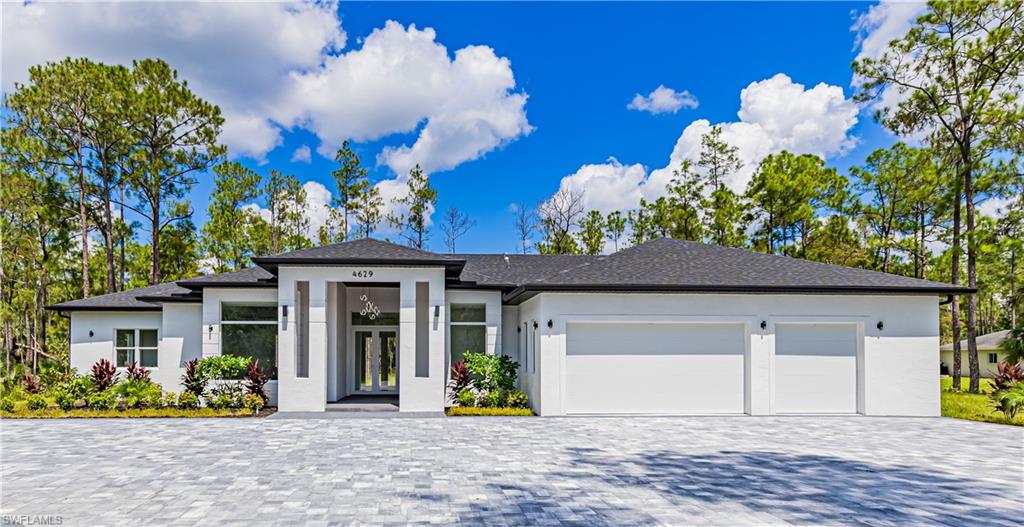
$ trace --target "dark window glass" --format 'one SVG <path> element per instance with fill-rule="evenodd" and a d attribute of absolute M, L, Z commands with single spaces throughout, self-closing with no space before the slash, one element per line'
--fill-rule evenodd
<path fill-rule="evenodd" d="M 116 347 L 134 347 L 135 337 L 135 330 L 117 330 Z"/>
<path fill-rule="evenodd" d="M 376 316 L 376 318 L 372 319 L 367 315 L 362 315 L 357 312 L 353 312 L 351 318 L 352 325 L 363 326 L 395 326 L 399 325 L 399 313 L 395 312 L 383 312 Z"/>
<path fill-rule="evenodd" d="M 140 360 L 141 366 L 148 368 L 153 368 L 158 367 L 158 351 L 155 349 L 143 349 L 139 351 L 141 356 Z"/>
<path fill-rule="evenodd" d="M 486 308 L 485 304 L 451 304 L 451 322 L 485 322 Z"/>
<path fill-rule="evenodd" d="M 276 358 L 278 329 L 276 325 L 260 324 L 224 324 L 223 331 L 222 353 L 226 355 L 244 356 L 259 360 L 259 368 L 271 375 L 271 379 L 277 379 L 277 363 Z"/>
<path fill-rule="evenodd" d="M 277 321 L 277 308 L 276 304 L 222 304 L 222 321 Z"/>
<path fill-rule="evenodd" d="M 450 328 L 451 342 L 450 348 L 452 365 L 458 362 L 464 357 L 466 353 L 481 353 L 485 351 L 486 347 L 486 326 L 480 325 L 452 325 Z"/>

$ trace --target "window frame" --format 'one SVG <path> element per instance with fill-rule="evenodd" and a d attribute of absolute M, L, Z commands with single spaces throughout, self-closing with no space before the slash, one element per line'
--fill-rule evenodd
<path fill-rule="evenodd" d="M 159 354 L 160 334 L 160 329 L 153 327 L 117 327 L 113 329 L 113 337 L 112 341 L 113 347 L 113 358 L 112 362 L 117 369 L 123 370 L 127 369 L 129 364 L 135 364 L 148 370 L 155 370 L 159 368 L 160 362 Z M 156 333 L 156 342 L 155 346 L 141 346 L 141 331 L 152 331 Z M 156 353 L 156 366 L 143 366 L 141 360 L 141 355 L 143 350 L 147 351 L 151 350 Z M 131 331 L 133 335 L 133 346 L 119 346 L 118 337 L 119 332 Z M 127 364 L 123 366 L 119 365 L 118 355 L 121 350 L 128 350 L 130 353 L 130 359 Z"/>
<path fill-rule="evenodd" d="M 451 330 L 451 326 L 482 326 L 484 329 L 484 346 L 483 353 L 489 353 L 488 349 L 487 320 L 487 304 L 484 302 L 450 302 L 448 307 L 449 317 L 449 327 L 447 336 L 449 351 L 449 362 L 454 364 L 454 355 L 451 349 L 451 341 L 452 343 Z M 451 315 L 454 311 L 455 306 L 483 306 L 484 317 L 482 321 L 455 321 Z"/>
<path fill-rule="evenodd" d="M 244 320 L 232 321 L 223 319 L 223 307 L 225 304 L 239 306 L 258 306 L 265 307 L 273 305 L 276 312 L 279 305 L 275 302 L 242 302 L 222 301 L 220 304 L 220 325 L 272 325 L 276 326 L 279 320 Z M 225 340 L 223 337 L 223 331 L 221 331 L 221 336 L 218 340 L 218 355 L 224 355 L 223 347 Z M 280 359 L 277 356 L 277 344 L 275 343 L 275 368 L 278 369 L 278 377 L 280 365 L 276 363 Z M 270 379 L 269 380 L 275 381 L 278 379 Z"/>
<path fill-rule="evenodd" d="M 997 364 L 998 362 L 998 353 L 993 352 L 989 352 L 988 355 L 988 360 L 989 364 Z"/>

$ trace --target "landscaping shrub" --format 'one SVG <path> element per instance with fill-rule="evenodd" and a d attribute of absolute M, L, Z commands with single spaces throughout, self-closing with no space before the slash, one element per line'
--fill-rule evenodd
<path fill-rule="evenodd" d="M 481 395 L 478 400 L 478 406 L 486 408 L 504 407 L 507 399 L 506 392 L 502 390 L 492 390 Z"/>
<path fill-rule="evenodd" d="M 206 398 L 206 405 L 214 409 L 231 408 L 238 408 L 242 407 L 242 396 L 243 398 L 242 388 L 238 383 L 232 382 L 224 382 L 216 384 L 211 390 L 209 394 Z"/>
<path fill-rule="evenodd" d="M 489 392 L 499 390 L 509 390 L 514 389 L 519 365 L 506 356 L 498 356 L 485 353 L 467 353 L 465 359 L 469 372 L 473 374 L 472 385 L 482 392 Z"/>
<path fill-rule="evenodd" d="M 178 401 L 179 395 L 175 392 L 164 392 L 162 402 L 161 408 L 178 408 Z"/>
<path fill-rule="evenodd" d="M 206 389 L 208 379 L 199 368 L 199 359 L 191 359 L 186 365 L 184 374 L 181 378 L 182 384 L 186 391 L 194 395 L 197 399 L 203 395 Z"/>
<path fill-rule="evenodd" d="M 116 384 L 112 389 L 117 396 L 121 404 L 128 408 L 159 408 L 162 401 L 162 391 L 160 386 L 148 380 L 142 380 L 130 378 Z"/>
<path fill-rule="evenodd" d="M 33 410 L 44 410 L 49 406 L 45 398 L 41 394 L 35 393 L 30 395 L 27 399 L 28 409 Z"/>
<path fill-rule="evenodd" d="M 178 395 L 177 408 L 182 409 L 197 409 L 200 405 L 200 400 L 192 391 L 185 391 Z"/>
<path fill-rule="evenodd" d="M 259 359 L 257 358 L 249 364 L 246 376 L 245 384 L 245 388 L 248 394 L 257 396 L 261 399 L 263 407 L 270 400 L 265 390 L 265 385 L 269 379 L 269 375 L 259 369 Z"/>
<path fill-rule="evenodd" d="M 116 383 L 118 375 L 116 368 L 107 359 L 101 359 L 91 367 L 91 376 L 92 382 L 96 391 L 100 392 L 104 391 Z"/>
<path fill-rule="evenodd" d="M 451 407 L 446 410 L 447 415 L 452 416 L 530 416 L 534 415 L 531 409 L 525 408 L 490 408 L 468 407 Z"/>
<path fill-rule="evenodd" d="M 208 379 L 229 379 L 231 380 L 242 379 L 248 368 L 251 359 L 248 357 L 229 355 L 221 355 L 205 358 L 199 361 L 197 368 L 199 373 L 203 375 Z"/>
<path fill-rule="evenodd" d="M 528 408 L 529 404 L 528 395 L 524 391 L 517 389 L 513 389 L 508 392 L 506 404 L 508 407 L 517 408 Z"/>
<path fill-rule="evenodd" d="M 448 384 L 448 397 L 450 402 L 457 402 L 460 394 L 463 390 L 469 387 L 472 379 L 471 374 L 467 366 L 465 358 L 451 365 L 450 372 L 450 378 Z"/>
<path fill-rule="evenodd" d="M 113 410 L 117 405 L 117 396 L 113 390 L 106 390 L 106 391 L 91 393 L 86 399 L 86 406 L 92 410 Z"/>
<path fill-rule="evenodd" d="M 150 380 L 150 371 L 144 367 L 140 366 L 133 362 L 127 368 L 127 377 L 129 380 L 144 381 Z"/>
<path fill-rule="evenodd" d="M 9 398 L 5 397 L 6 398 L 0 399 L 0 411 L 9 412 L 13 412 L 15 408 L 15 402 Z"/>
<path fill-rule="evenodd" d="M 456 398 L 459 406 L 466 407 L 472 407 L 476 405 L 477 398 L 472 391 L 468 388 L 464 388 L 458 392 Z"/>
<path fill-rule="evenodd" d="M 39 394 L 44 390 L 38 378 L 30 373 L 26 373 L 24 376 L 24 391 L 28 394 Z"/>
<path fill-rule="evenodd" d="M 54 400 L 59 407 L 64 410 L 69 410 L 74 408 L 77 400 L 75 396 L 65 389 L 59 389 L 55 391 Z"/>
<path fill-rule="evenodd" d="M 259 413 L 259 412 L 265 405 L 264 399 L 257 394 L 253 393 L 247 393 L 242 398 L 242 406 L 252 411 L 254 415 Z"/>
<path fill-rule="evenodd" d="M 1024 411 L 1024 382 L 1016 382 L 1003 389 L 994 391 L 991 395 L 994 407 L 1004 414 L 1007 418 L 1012 419 L 1016 416 L 1018 412 Z"/>
<path fill-rule="evenodd" d="M 997 374 L 993 377 L 992 382 L 995 391 L 1008 389 L 1012 384 L 1024 381 L 1024 369 L 1020 363 L 999 362 L 997 365 Z"/>

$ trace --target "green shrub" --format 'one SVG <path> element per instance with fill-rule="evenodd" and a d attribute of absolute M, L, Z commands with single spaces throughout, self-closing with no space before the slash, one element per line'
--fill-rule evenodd
<path fill-rule="evenodd" d="M 69 410 L 74 408 L 77 400 L 73 394 L 66 390 L 62 389 L 55 392 L 54 399 L 57 405 L 63 410 Z"/>
<path fill-rule="evenodd" d="M 253 393 L 247 393 L 242 398 L 242 406 L 252 411 L 254 415 L 259 413 L 259 412 L 264 406 L 264 399 L 257 394 Z"/>
<path fill-rule="evenodd" d="M 514 408 L 529 408 L 529 402 L 528 395 L 524 391 L 517 389 L 513 389 L 508 392 L 506 400 L 506 406 Z"/>
<path fill-rule="evenodd" d="M 86 405 L 91 410 L 110 410 L 115 408 L 117 404 L 117 395 L 111 390 L 107 390 L 102 392 L 97 392 L 89 395 L 86 399 Z"/>
<path fill-rule="evenodd" d="M 456 398 L 459 406 L 464 407 L 472 407 L 476 405 L 477 398 L 470 389 L 465 388 L 459 391 Z"/>
<path fill-rule="evenodd" d="M 208 379 L 215 380 L 228 380 L 241 379 L 246 373 L 252 358 L 232 355 L 221 355 L 205 358 L 199 361 L 196 369 L 198 374 Z"/>
<path fill-rule="evenodd" d="M 162 391 L 160 386 L 149 380 L 131 379 L 126 379 L 114 385 L 111 389 L 125 407 L 130 408 L 160 408 L 162 401 Z"/>
<path fill-rule="evenodd" d="M 530 409 L 526 408 L 475 408 L 453 407 L 446 410 L 447 415 L 452 416 L 530 416 L 534 415 Z"/>
<path fill-rule="evenodd" d="M 472 385 L 482 392 L 490 392 L 500 390 L 510 390 L 515 388 L 518 367 L 518 363 L 513 361 L 507 356 L 498 356 L 485 353 L 467 353 L 465 357 L 466 365 L 469 371 L 473 376 Z"/>
<path fill-rule="evenodd" d="M 504 407 L 506 399 L 505 392 L 498 390 L 492 390 L 494 391 L 487 392 L 478 398 L 478 406 L 486 408 L 491 408 Z"/>
<path fill-rule="evenodd" d="M 4 399 L 0 399 L 0 411 L 9 412 L 13 412 L 15 408 L 15 404 L 13 400 L 7 397 L 2 398 Z"/>
<path fill-rule="evenodd" d="M 178 394 L 175 392 L 165 392 L 163 395 L 161 408 L 176 408 L 178 404 Z"/>
<path fill-rule="evenodd" d="M 43 410 L 49 407 L 47 400 L 42 395 L 38 394 L 32 394 L 27 397 L 28 409 L 33 410 Z"/>
<path fill-rule="evenodd" d="M 200 401 L 198 397 L 193 393 L 189 391 L 186 391 L 179 394 L 177 402 L 177 408 L 182 409 L 195 409 L 199 407 Z"/>
<path fill-rule="evenodd" d="M 241 384 L 234 382 L 222 382 L 214 385 L 206 399 L 207 406 L 217 409 L 226 408 L 241 408 L 243 394 Z"/>
<path fill-rule="evenodd" d="M 1024 411 L 1024 382 L 1019 381 L 1009 385 L 1004 389 L 995 391 L 991 395 L 995 408 L 1001 412 L 1008 418 L 1012 420 L 1018 413 Z"/>

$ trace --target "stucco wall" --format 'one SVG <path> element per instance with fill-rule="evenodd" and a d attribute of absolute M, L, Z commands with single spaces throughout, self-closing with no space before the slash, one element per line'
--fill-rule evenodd
<path fill-rule="evenodd" d="M 162 316 L 159 311 L 147 312 L 132 311 L 124 312 L 107 311 L 97 312 L 80 311 L 71 313 L 70 332 L 70 342 L 71 366 L 81 375 L 88 375 L 93 365 L 101 359 L 105 359 L 116 365 L 114 347 L 115 329 L 157 329 L 158 339 L 163 337 Z M 163 368 L 165 361 L 162 352 L 158 359 L 158 365 Z M 176 389 L 172 386 L 164 386 L 165 389 Z"/>
<path fill-rule="evenodd" d="M 997 372 L 997 365 L 988 362 L 988 357 L 989 353 L 996 353 L 998 361 L 1002 362 L 1006 360 L 1006 353 L 1001 350 L 979 349 L 978 354 L 979 370 L 982 377 L 990 378 L 995 376 Z M 966 349 L 961 349 L 961 375 L 965 377 L 969 376 L 969 372 L 968 353 Z M 941 362 L 948 366 L 950 372 L 952 371 L 953 359 L 953 351 L 941 351 L 940 356 Z M 936 364 L 936 371 L 939 371 L 940 365 Z"/>
<path fill-rule="evenodd" d="M 856 325 L 859 337 L 859 412 L 870 415 L 939 415 L 938 356 L 938 299 L 930 296 L 778 295 L 543 293 L 519 306 L 522 321 L 538 321 L 540 348 L 537 374 L 528 373 L 523 378 L 536 408 L 543 416 L 564 414 L 565 343 L 566 325 L 571 321 L 698 320 L 712 318 L 718 321 L 743 323 L 747 329 L 749 341 L 745 369 L 745 404 L 748 414 L 761 415 L 774 414 L 774 328 L 776 323 L 847 323 Z M 885 323 L 881 332 L 875 327 L 879 319 Z M 768 324 L 765 330 L 759 329 L 762 320 Z"/>

